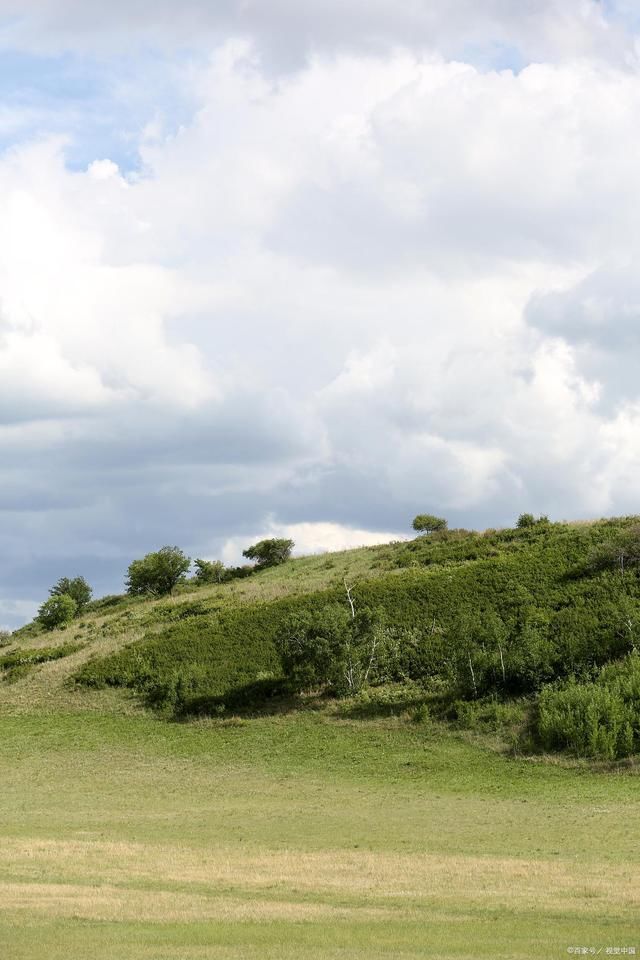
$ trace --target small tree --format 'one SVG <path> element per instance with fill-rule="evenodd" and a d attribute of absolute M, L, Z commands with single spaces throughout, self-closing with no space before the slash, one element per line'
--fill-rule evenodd
<path fill-rule="evenodd" d="M 281 564 L 290 558 L 292 550 L 294 546 L 294 541 L 289 539 L 280 539 L 274 538 L 260 541 L 243 551 L 243 556 L 251 560 L 255 561 L 257 568 L 263 568 Z"/>
<path fill-rule="evenodd" d="M 51 597 L 65 595 L 72 597 L 75 601 L 77 606 L 76 616 L 82 612 L 91 599 L 93 590 L 83 577 L 79 576 L 72 579 L 66 577 L 60 578 L 56 584 L 49 591 Z"/>
<path fill-rule="evenodd" d="M 549 526 L 549 519 L 547 515 L 542 515 L 537 518 L 536 519 L 532 513 L 522 513 L 518 518 L 516 524 L 516 528 L 521 529 L 529 528 L 539 526 Z"/>
<path fill-rule="evenodd" d="M 154 596 L 171 595 L 177 584 L 184 581 L 192 561 L 177 547 L 165 546 L 156 552 L 150 553 L 141 558 L 132 562 L 129 566 L 126 581 L 127 592 L 131 595 L 142 595 L 149 594 Z"/>
<path fill-rule="evenodd" d="M 217 560 L 213 561 L 209 561 L 201 559 L 194 560 L 195 572 L 195 578 L 200 584 L 217 583 L 221 583 L 225 578 L 225 568 L 223 563 Z"/>
<path fill-rule="evenodd" d="M 412 524 L 414 530 L 420 533 L 428 534 L 446 530 L 448 525 L 446 519 L 427 514 L 420 514 L 415 517 Z"/>
<path fill-rule="evenodd" d="M 41 605 L 39 609 L 37 619 L 45 629 L 52 630 L 56 628 L 62 628 L 72 622 L 77 612 L 77 604 L 74 598 L 66 594 L 60 594 L 51 597 Z"/>

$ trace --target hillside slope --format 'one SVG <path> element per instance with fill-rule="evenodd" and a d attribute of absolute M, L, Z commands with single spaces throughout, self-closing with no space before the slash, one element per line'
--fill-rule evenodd
<path fill-rule="evenodd" d="M 345 584 L 350 587 L 357 608 L 374 610 L 382 629 L 393 638 L 395 659 L 384 680 L 418 684 L 424 704 L 436 715 L 459 719 L 489 699 L 501 703 L 525 696 L 535 706 L 533 732 L 545 732 L 546 745 L 611 759 L 636 751 L 640 730 L 636 717 L 636 665 L 633 655 L 640 629 L 640 585 L 631 556 L 624 572 L 616 564 L 616 545 L 636 536 L 638 519 L 633 517 L 582 524 L 539 524 L 529 528 L 483 532 L 451 531 L 402 543 L 295 560 L 243 580 L 211 587 L 186 587 L 180 595 L 160 602 L 122 597 L 93 602 L 88 614 L 66 631 L 44 635 L 31 625 L 14 636 L 13 650 L 69 649 L 69 656 L 39 666 L 27 663 L 6 669 L 19 697 L 37 671 L 42 683 L 72 677 L 77 689 L 129 688 L 150 705 L 183 715 L 260 707 L 285 689 L 278 644 L 293 618 L 322 623 L 326 611 L 347 603 Z M 597 671 L 611 663 L 621 663 L 622 675 L 602 674 Z M 574 725 L 566 743 L 556 728 L 559 723 Z M 566 677 L 581 682 L 580 691 L 561 687 Z M 617 719 L 611 719 L 610 690 L 615 689 Z M 589 742 L 579 740 L 589 723 L 596 731 Z M 602 695 L 599 684 L 604 682 L 610 692 Z M 548 713 L 540 717 L 540 702 Z"/>

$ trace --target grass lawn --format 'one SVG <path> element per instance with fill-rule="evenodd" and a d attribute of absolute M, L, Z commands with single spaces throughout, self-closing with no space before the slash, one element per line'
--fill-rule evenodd
<path fill-rule="evenodd" d="M 24 709 L 0 712 L 0 956 L 9 960 L 184 960 L 192 958 L 414 958 L 518 958 L 567 956 L 567 947 L 636 947 L 640 956 L 640 781 L 632 769 L 601 774 L 582 767 L 509 759 L 437 727 L 426 729 L 392 719 L 357 721 L 315 711 L 253 719 L 177 724 L 134 713 Z"/>

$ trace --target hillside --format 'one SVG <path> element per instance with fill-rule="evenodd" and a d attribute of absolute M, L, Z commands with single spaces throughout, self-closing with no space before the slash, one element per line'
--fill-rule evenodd
<path fill-rule="evenodd" d="M 0 651 L 0 756 L 4 784 L 0 794 L 0 942 L 11 945 L 11 960 L 195 960 L 205 956 L 241 960 L 475 959 L 514 960 L 566 954 L 568 946 L 629 948 L 637 943 L 638 889 L 637 763 L 638 674 L 634 652 L 638 583 L 633 552 L 635 517 L 583 525 L 541 525 L 525 530 L 450 533 L 409 542 L 300 559 L 218 587 L 187 584 L 172 598 L 155 601 L 122 597 L 99 599 L 67 630 L 44 632 L 35 623 L 20 630 Z M 326 687 L 299 691 L 283 673 L 282 642 L 293 622 L 326 637 L 331 624 L 365 624 L 352 638 L 390 643 L 394 656 L 354 694 Z M 350 620 L 345 580 L 358 615 Z"/>
<path fill-rule="evenodd" d="M 611 760 L 632 754 L 640 747 L 637 688 L 639 673 L 634 653 L 640 622 L 640 588 L 632 549 L 639 518 L 629 517 L 583 524 L 543 524 L 483 533 L 449 531 L 406 542 L 297 559 L 231 583 L 199 587 L 190 582 L 174 597 L 153 601 L 118 596 L 92 602 L 85 615 L 64 631 L 44 632 L 35 624 L 16 632 L 0 661 L 11 686 L 4 685 L 5 700 L 56 699 L 69 705 L 104 698 L 109 687 L 134 691 L 137 702 L 183 718 L 196 714 L 221 715 L 303 704 L 283 674 L 279 643 L 292 620 L 319 623 L 336 607 L 347 608 L 346 584 L 358 609 L 374 610 L 380 627 L 393 647 L 393 662 L 355 698 L 352 710 L 397 712 L 402 703 L 413 716 L 433 717 L 480 729 L 508 727 L 520 750 L 563 749 L 571 753 Z M 617 558 L 621 548 L 629 554 L 626 570 L 620 570 Z"/>

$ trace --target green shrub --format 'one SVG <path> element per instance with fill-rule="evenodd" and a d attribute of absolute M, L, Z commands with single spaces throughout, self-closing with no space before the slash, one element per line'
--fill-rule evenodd
<path fill-rule="evenodd" d="M 571 681 L 560 687 L 548 687 L 541 692 L 538 703 L 537 734 L 541 745 L 548 749 L 567 749 L 576 755 L 611 760 L 627 756 L 640 748 L 640 656 L 633 654 L 620 664 L 612 664 L 601 670 L 595 682 L 583 683 Z"/>
<path fill-rule="evenodd" d="M 66 594 L 60 594 L 52 596 L 40 606 L 38 613 L 38 622 L 47 630 L 53 630 L 57 628 L 63 628 L 72 622 L 77 612 L 77 603 L 72 597 Z"/>

